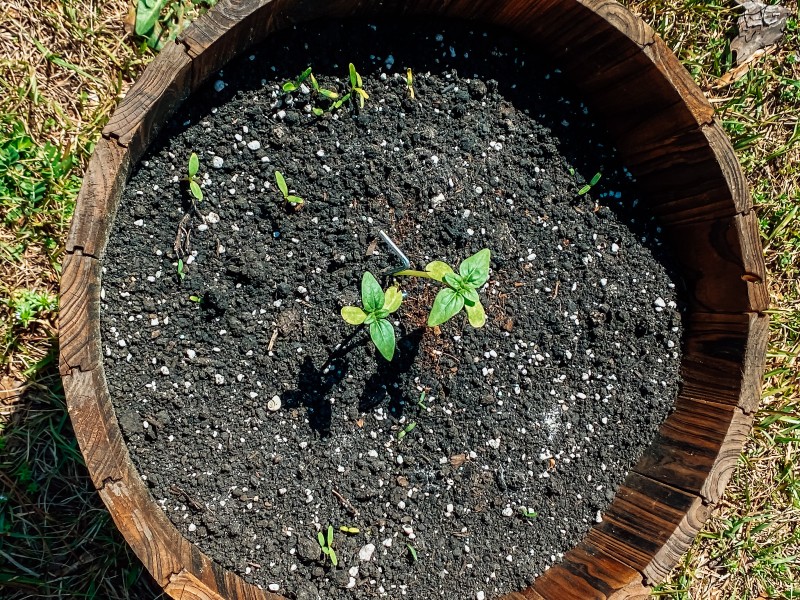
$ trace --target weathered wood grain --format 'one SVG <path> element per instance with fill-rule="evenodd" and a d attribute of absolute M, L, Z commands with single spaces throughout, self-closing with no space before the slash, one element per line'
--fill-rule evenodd
<path fill-rule="evenodd" d="M 756 216 L 751 212 L 708 222 L 669 223 L 663 227 L 664 238 L 679 266 L 680 274 L 686 284 L 692 309 L 700 312 L 721 313 L 763 312 L 768 307 L 768 294 L 764 262 L 760 252 L 760 244 Z"/>
<path fill-rule="evenodd" d="M 101 360 L 99 349 L 100 262 L 93 257 L 83 255 L 79 250 L 76 254 L 66 253 L 62 262 L 62 273 L 60 285 L 59 316 L 59 370 L 62 375 L 68 375 L 75 369 L 87 372 L 97 368 Z"/>
<path fill-rule="evenodd" d="M 645 599 L 648 585 L 660 581 L 686 548 L 708 514 L 708 503 L 719 499 L 759 399 L 767 332 L 765 311 L 767 299 L 761 248 L 748 190 L 730 144 L 698 87 L 652 29 L 615 2 L 604 0 L 301 0 L 221 0 L 209 14 L 192 24 L 177 43 L 167 45 L 128 94 L 108 124 L 90 162 L 67 243 L 62 283 L 60 368 L 77 437 L 93 480 L 122 534 L 168 595 L 185 600 L 274 600 L 280 597 L 253 587 L 215 563 L 182 537 L 149 495 L 130 462 L 111 405 L 102 370 L 99 331 L 100 265 L 125 180 L 159 129 L 184 98 L 235 55 L 280 28 L 315 18 L 380 15 L 444 16 L 502 25 L 538 45 L 589 99 L 592 110 L 611 133 L 643 190 L 642 201 L 663 224 L 666 241 L 675 251 L 691 300 L 682 371 L 684 383 L 675 411 L 662 426 L 659 437 L 625 482 L 603 519 L 581 543 L 527 589 L 507 595 L 506 600 Z"/>
<path fill-rule="evenodd" d="M 682 397 L 677 400 L 674 412 L 668 416 L 654 441 L 633 469 L 643 475 L 700 496 L 707 503 L 718 503 L 736 465 L 744 443 L 752 426 L 753 416 L 745 414 L 737 408 Z"/>
<path fill-rule="evenodd" d="M 761 384 L 770 325 L 766 316 L 753 313 L 731 314 L 717 314 L 696 312 L 687 317 L 681 374 L 683 383 L 680 396 L 739 408 L 746 413 L 754 412 L 761 400 Z"/>
<path fill-rule="evenodd" d="M 97 258 L 102 258 L 117 208 L 120 196 L 129 172 L 131 163 L 128 153 L 114 141 L 102 138 L 96 144 L 87 168 L 77 200 L 69 232 L 65 244 L 67 253 L 74 253 L 79 251 L 83 254 Z"/>
<path fill-rule="evenodd" d="M 131 164 L 136 164 L 160 127 L 192 90 L 189 79 L 191 61 L 183 45 L 175 42 L 170 42 L 160 52 L 132 87 L 115 111 L 103 131 L 103 136 L 114 140 L 128 150 L 128 156 Z"/>
<path fill-rule="evenodd" d="M 585 540 L 566 555 L 561 563 L 555 565 L 546 571 L 536 581 L 532 589 L 539 595 L 533 597 L 547 600 L 646 600 L 649 596 L 649 589 L 643 585 L 641 573 L 619 562 Z"/>
<path fill-rule="evenodd" d="M 662 581 L 687 549 L 707 518 L 710 510 L 700 497 L 643 476 L 632 471 L 617 493 L 609 508 L 603 516 L 603 521 L 592 528 L 586 538 L 587 542 L 622 563 L 640 572 L 646 586 Z"/>

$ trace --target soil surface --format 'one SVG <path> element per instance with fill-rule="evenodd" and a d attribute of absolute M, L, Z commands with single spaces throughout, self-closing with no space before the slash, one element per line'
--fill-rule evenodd
<path fill-rule="evenodd" d="M 214 76 L 166 129 L 127 185 L 104 263 L 102 329 L 108 385 L 132 458 L 158 503 L 183 534 L 227 568 L 288 598 L 484 598 L 521 588 L 578 542 L 602 512 L 670 409 L 679 385 L 681 301 L 659 241 L 657 225 L 638 209 L 638 191 L 586 106 L 571 93 L 559 70 L 502 33 L 469 25 L 378 23 L 318 24 L 279 35 Z M 359 282 L 367 269 L 388 285 L 384 272 L 399 263 L 377 236 L 381 229 L 397 242 L 418 270 L 434 258 L 455 265 L 484 247 L 492 250 L 490 281 L 479 291 L 488 316 L 485 327 L 473 330 L 462 313 L 435 330 L 424 325 L 439 283 L 399 277 L 406 298 L 393 319 L 399 345 L 392 363 L 379 357 L 365 329 L 346 324 L 338 314 L 344 305 L 360 305 Z M 345 93 L 349 62 L 355 63 L 369 97 L 361 109 L 353 102 L 317 118 L 311 109 L 329 104 L 306 88 L 286 94 L 281 85 L 311 65 L 321 86 Z M 199 154 L 203 200 L 193 212 L 185 174 L 191 151 Z M 274 181 L 278 169 L 305 203 L 300 211 L 288 209 Z M 333 525 L 337 567 L 321 552 L 316 533 Z M 587 193 L 579 192 L 598 171 L 603 176 Z M 183 272 L 178 272 L 177 236 L 182 239 Z M 406 69 L 412 68 L 414 100 L 408 88 Z"/>

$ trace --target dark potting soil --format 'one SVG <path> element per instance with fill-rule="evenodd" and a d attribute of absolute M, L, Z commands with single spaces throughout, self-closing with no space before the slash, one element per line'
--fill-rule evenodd
<path fill-rule="evenodd" d="M 484 598 L 521 588 L 578 542 L 602 512 L 668 412 L 678 388 L 681 338 L 680 303 L 654 223 L 638 209 L 638 191 L 584 104 L 572 96 L 559 71 L 503 34 L 473 25 L 382 23 L 317 24 L 282 34 L 223 70 L 182 108 L 127 184 L 103 267 L 102 331 L 108 384 L 131 456 L 159 505 L 187 538 L 245 579 L 293 598 Z M 424 325 L 439 283 L 400 277 L 406 299 L 394 318 L 399 350 L 390 364 L 378 355 L 366 332 L 342 321 L 340 307 L 360 304 L 359 284 L 365 269 L 379 276 L 398 261 L 376 237 L 380 229 L 393 238 L 418 269 L 436 258 L 454 265 L 484 247 L 492 250 L 491 275 L 480 293 L 488 318 L 482 330 L 470 328 L 463 313 L 435 330 Z M 351 104 L 317 119 L 310 109 L 328 104 L 305 88 L 288 95 L 280 86 L 311 64 L 319 84 L 344 93 L 350 61 L 358 67 L 369 98 L 361 110 Z M 191 151 L 198 153 L 204 199 L 192 219 L 185 172 Z M 288 211 L 274 182 L 275 169 L 305 201 L 302 211 Z M 321 552 L 316 533 L 333 525 L 337 568 Z M 174 244 L 180 228 L 190 235 L 181 278 Z M 415 97 L 411 99 L 405 72 L 411 67 Z M 587 193 L 584 187 L 597 171 L 603 176 Z"/>

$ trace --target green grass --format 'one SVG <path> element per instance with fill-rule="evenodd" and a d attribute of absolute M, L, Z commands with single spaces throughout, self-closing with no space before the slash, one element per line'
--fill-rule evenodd
<path fill-rule="evenodd" d="M 87 158 L 114 105 L 151 57 L 143 42 L 123 35 L 127 5 L 120 0 L 93 7 L 77 0 L 30 1 L 9 12 L 0 9 L 8 35 L 0 38 L 0 373 L 0 598 L 14 600 L 29 598 L 157 598 L 158 591 L 116 531 L 89 480 L 69 424 L 56 365 L 56 296 L 63 241 Z M 708 95 L 736 149 L 750 183 L 761 228 L 772 298 L 770 343 L 763 401 L 752 432 L 724 498 L 681 563 L 657 592 L 658 597 L 680 600 L 745 600 L 800 597 L 800 466 L 800 360 L 800 199 L 797 166 L 800 162 L 800 57 L 796 14 L 790 22 L 785 43 L 754 60 L 730 82 L 721 79 L 736 68 L 729 48 L 740 9 L 732 2 L 631 0 L 626 3 L 658 31 Z M 193 2 L 171 2 L 162 15 L 162 26 L 174 31 L 197 13 Z"/>

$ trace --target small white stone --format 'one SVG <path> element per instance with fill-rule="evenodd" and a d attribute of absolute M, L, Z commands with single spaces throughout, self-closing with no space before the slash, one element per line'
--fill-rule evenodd
<path fill-rule="evenodd" d="M 611 245 L 611 252 L 613 253 L 617 253 L 619 250 L 619 246 L 617 245 L 619 244 L 613 243 Z"/>
<path fill-rule="evenodd" d="M 217 385 L 221 385 L 225 383 L 225 380 L 223 375 L 219 374 L 215 374 L 214 376 L 215 382 Z"/>
<path fill-rule="evenodd" d="M 268 589 L 273 592 L 277 592 L 280 588 L 280 584 L 274 583 L 268 585 Z"/>
<path fill-rule="evenodd" d="M 120 347 L 125 347 L 126 345 L 126 341 L 123 339 L 119 339 L 118 342 L 117 342 Z"/>
<path fill-rule="evenodd" d="M 359 551 L 359 559 L 362 561 L 369 561 L 372 557 L 376 548 L 374 544 L 370 543 L 363 546 Z"/>
<path fill-rule="evenodd" d="M 445 197 L 443 193 L 439 193 L 431 199 L 432 203 L 434 207 L 438 207 L 445 199 Z"/>
<path fill-rule="evenodd" d="M 483 591 L 478 591 L 476 594 L 476 600 L 485 600 L 485 592 Z"/>
<path fill-rule="evenodd" d="M 383 546 L 388 548 L 392 546 L 393 541 L 392 538 L 388 538 L 384 540 L 383 540 L 382 544 Z"/>
<path fill-rule="evenodd" d="M 352 577 L 356 577 L 358 575 L 359 571 L 359 567 L 357 566 L 353 566 L 348 570 L 348 574 Z"/>
<path fill-rule="evenodd" d="M 513 514 L 513 510 L 509 507 L 505 507 L 502 512 L 503 516 L 507 517 L 511 517 Z"/>
<path fill-rule="evenodd" d="M 348 581 L 346 585 L 346 589 L 351 589 L 355 587 L 356 583 L 356 579 L 353 577 L 349 577 Z"/>
<path fill-rule="evenodd" d="M 316 153 L 317 156 L 321 158 L 325 157 L 325 153 L 323 149 L 319 149 Z"/>
<path fill-rule="evenodd" d="M 248 150 L 249 149 L 252 151 L 256 151 L 260 149 L 261 145 L 260 141 L 256 140 L 253 140 L 247 143 Z"/>
<path fill-rule="evenodd" d="M 219 223 L 220 219 L 219 215 L 214 212 L 210 212 L 206 215 L 205 219 L 207 223 L 215 224 Z"/>
<path fill-rule="evenodd" d="M 657 297 L 654 302 L 655 306 L 657 307 L 664 308 L 666 307 L 666 303 L 663 298 L 659 297 Z"/>
<path fill-rule="evenodd" d="M 190 359 L 194 359 L 196 355 L 196 351 L 192 349 L 187 349 L 186 352 L 188 358 Z"/>
<path fill-rule="evenodd" d="M 162 366 L 160 369 L 161 374 L 164 375 L 169 375 L 170 371 L 168 367 L 166 366 Z"/>
<path fill-rule="evenodd" d="M 208 225 L 204 223 L 203 223 L 199 225 L 198 224 L 197 230 L 201 232 L 208 230 Z"/>
<path fill-rule="evenodd" d="M 134 225 L 138 227 L 142 227 L 144 225 L 144 221 L 141 219 L 137 219 L 139 220 L 134 221 Z"/>
<path fill-rule="evenodd" d="M 194 523 L 190 523 L 188 527 L 188 531 L 191 532 L 197 531 L 196 530 L 197 528 L 195 524 Z"/>
<path fill-rule="evenodd" d="M 595 522 L 597 523 L 601 523 L 603 520 L 601 511 L 598 510 L 595 517 Z"/>
<path fill-rule="evenodd" d="M 270 411 L 276 411 L 280 409 L 281 405 L 281 399 L 279 395 L 275 395 L 268 401 L 267 406 Z"/>
<path fill-rule="evenodd" d="M 224 163 L 224 159 L 220 156 L 214 156 L 212 159 L 212 167 L 216 169 L 221 169 Z"/>

